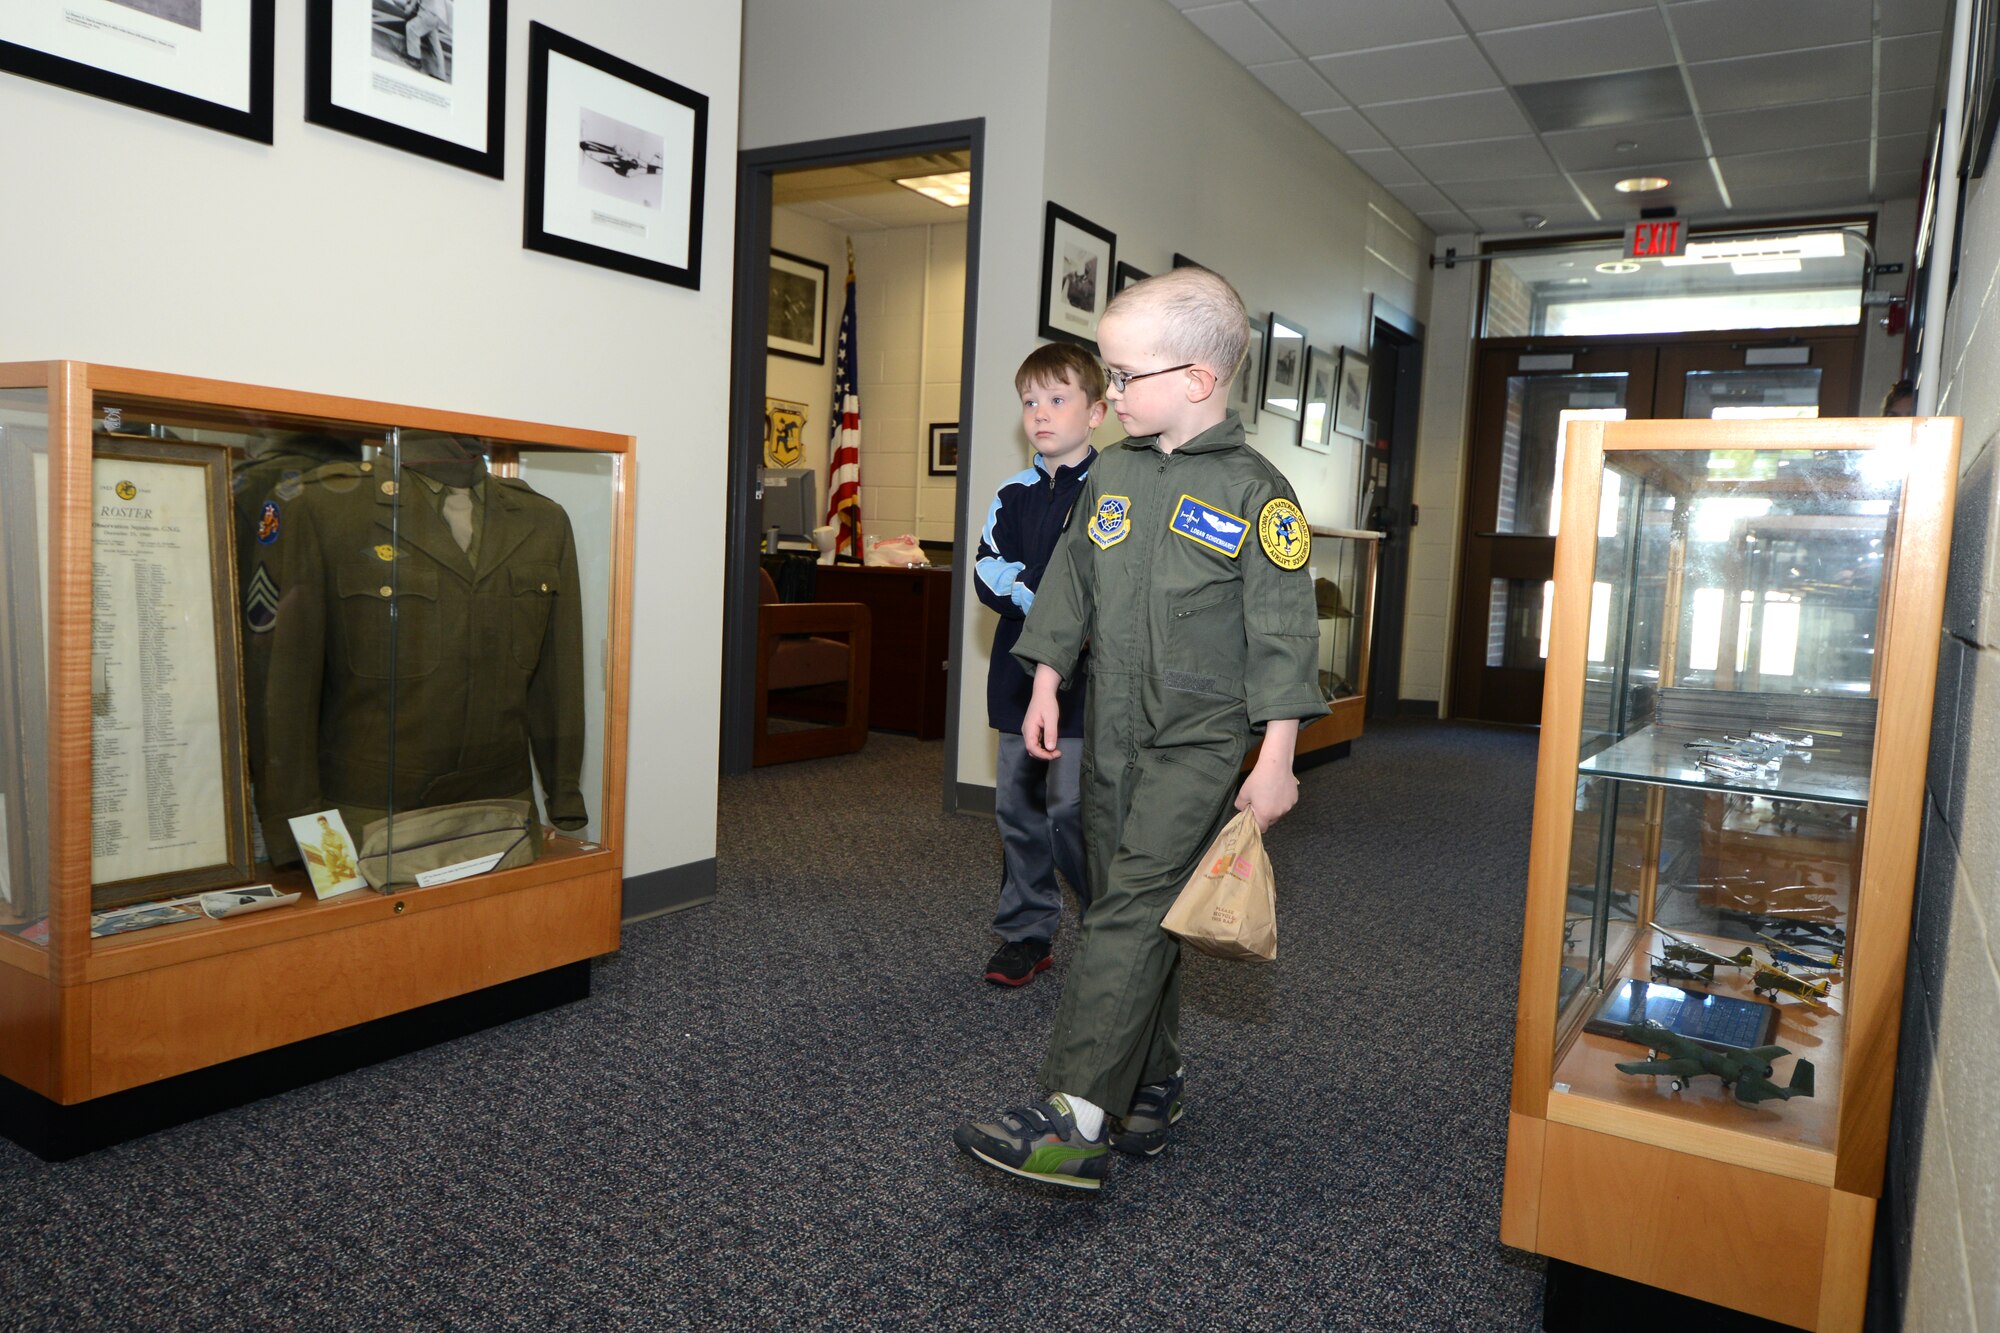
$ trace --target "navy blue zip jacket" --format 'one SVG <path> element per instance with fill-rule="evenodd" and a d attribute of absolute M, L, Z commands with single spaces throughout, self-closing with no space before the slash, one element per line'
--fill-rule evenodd
<path fill-rule="evenodd" d="M 1021 734 L 1034 680 L 1011 655 L 1044 570 L 1097 454 L 1093 448 L 1077 463 L 1049 474 L 1039 454 L 1031 466 L 1002 483 L 989 509 L 976 556 L 974 585 L 981 600 L 998 614 L 988 675 L 989 725 L 1002 733 Z M 1060 736 L 1079 737 L 1083 734 L 1084 692 L 1087 685 L 1087 662 L 1080 659 L 1069 688 L 1060 692 Z"/>

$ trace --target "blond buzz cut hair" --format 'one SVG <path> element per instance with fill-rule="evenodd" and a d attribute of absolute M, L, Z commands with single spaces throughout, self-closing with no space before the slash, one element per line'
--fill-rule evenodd
<path fill-rule="evenodd" d="M 1025 393 L 1031 388 L 1055 388 L 1066 381 L 1072 383 L 1094 404 L 1105 398 L 1106 378 L 1103 368 L 1094 356 L 1080 346 L 1058 342 L 1039 346 L 1022 362 L 1014 380 L 1017 393 Z"/>
<path fill-rule="evenodd" d="M 1228 281 L 1209 269 L 1187 265 L 1134 283 L 1113 296 L 1102 317 L 1146 313 L 1157 319 L 1167 354 L 1200 363 L 1215 374 L 1218 384 L 1227 384 L 1240 369 L 1249 339 L 1248 313 L 1240 296 Z"/>

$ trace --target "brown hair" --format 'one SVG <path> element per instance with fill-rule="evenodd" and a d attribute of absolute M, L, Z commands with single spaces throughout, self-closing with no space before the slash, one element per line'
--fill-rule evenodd
<path fill-rule="evenodd" d="M 1031 387 L 1051 387 L 1067 381 L 1074 383 L 1093 403 L 1104 399 L 1106 387 L 1105 374 L 1096 358 L 1079 346 L 1057 342 L 1039 346 L 1025 359 L 1017 371 L 1014 382 L 1017 393 L 1024 393 Z"/>

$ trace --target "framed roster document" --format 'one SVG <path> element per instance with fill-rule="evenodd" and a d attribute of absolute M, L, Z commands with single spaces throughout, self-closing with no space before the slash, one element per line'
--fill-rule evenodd
<path fill-rule="evenodd" d="M 92 909 L 246 882 L 253 877 L 240 638 L 235 611 L 229 455 L 219 448 L 100 434 L 92 465 L 92 622 L 90 682 L 92 757 Z"/>

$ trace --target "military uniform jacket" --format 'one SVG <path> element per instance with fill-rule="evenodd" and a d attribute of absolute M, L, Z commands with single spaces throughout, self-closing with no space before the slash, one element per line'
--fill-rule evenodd
<path fill-rule="evenodd" d="M 1290 486 L 1278 469 L 1246 445 L 1240 419 L 1232 411 L 1223 422 L 1166 454 L 1155 437 L 1129 438 L 1099 455 L 1039 587 L 1014 653 L 1025 667 L 1048 663 L 1068 679 L 1086 643 L 1091 656 L 1090 734 L 1094 747 L 1114 740 L 1128 747 L 1238 746 L 1270 720 L 1315 718 L 1327 710 L 1317 686 L 1318 632 L 1307 535 Z"/>
<path fill-rule="evenodd" d="M 584 737 L 581 601 L 574 538 L 564 509 L 516 479 L 487 476 L 476 569 L 456 543 L 442 515 L 413 479 L 399 513 L 386 470 L 362 462 L 321 467 L 278 517 L 278 533 L 264 549 L 278 598 L 268 638 L 263 761 L 257 766 L 257 800 L 268 846 L 281 857 L 294 847 L 285 819 L 334 806 L 378 812 L 392 801 L 399 812 L 463 801 L 524 796 L 531 790 L 530 754 L 542 779 L 545 811 L 559 828 L 579 828 L 588 820 L 579 785 Z M 389 754 L 391 696 L 394 700 L 394 757 Z"/>

